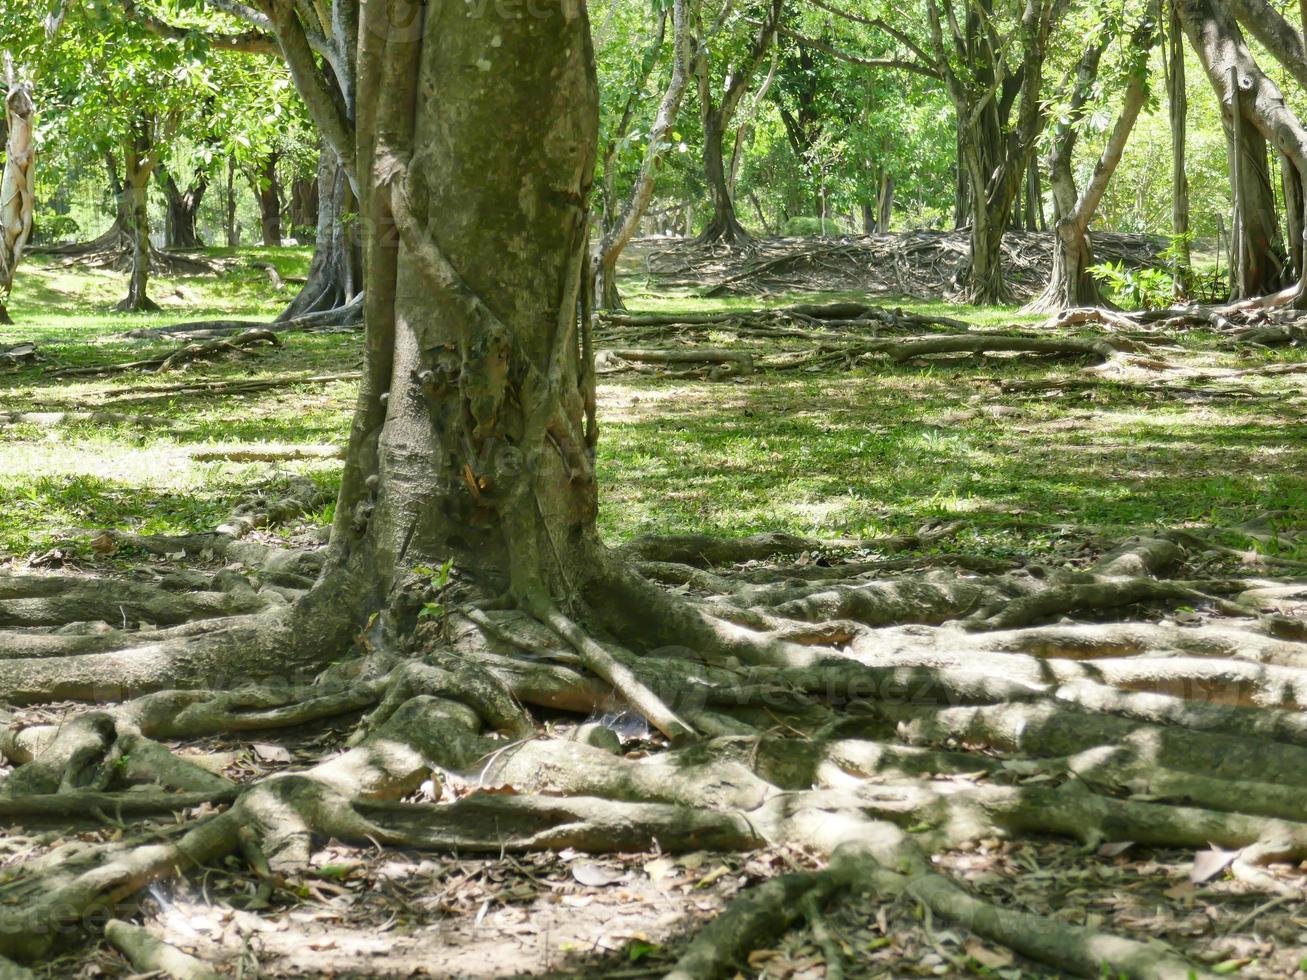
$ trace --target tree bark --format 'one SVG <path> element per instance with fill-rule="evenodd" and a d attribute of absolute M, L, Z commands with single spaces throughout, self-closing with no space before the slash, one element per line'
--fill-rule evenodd
<path fill-rule="evenodd" d="M 296 177 L 291 184 L 288 208 L 288 219 L 291 226 L 291 232 L 302 244 L 307 235 L 315 233 L 318 221 L 320 204 L 319 185 L 316 173 L 311 177 Z"/>
<path fill-rule="evenodd" d="M 208 176 L 198 172 L 188 188 L 183 192 L 170 173 L 164 172 L 162 183 L 166 201 L 165 222 L 165 246 L 172 248 L 194 248 L 202 246 L 196 227 L 199 208 L 207 187 Z"/>
<path fill-rule="evenodd" d="M 225 242 L 228 247 L 238 247 L 240 242 L 238 225 L 236 219 L 236 199 L 235 176 L 236 165 L 234 157 L 228 156 L 227 166 L 224 208 L 224 222 Z"/>
<path fill-rule="evenodd" d="M 134 127 L 134 134 L 124 146 L 125 178 L 123 189 L 127 204 L 131 249 L 128 294 L 116 307 L 123 311 L 140 311 L 157 310 L 158 306 L 147 295 L 151 258 L 150 232 L 148 206 L 148 189 L 150 180 L 158 161 L 158 149 L 152 140 L 150 120 L 140 119 Z"/>
<path fill-rule="evenodd" d="M 0 323 L 11 322 L 5 305 L 11 292 L 14 274 L 32 231 L 35 199 L 35 153 L 33 128 L 35 109 L 30 86 L 16 82 L 11 62 L 6 61 L 8 92 L 5 103 L 6 137 L 6 162 L 0 178 Z"/>
<path fill-rule="evenodd" d="M 1026 0 L 1017 30 L 1021 63 L 1014 69 L 1002 65 L 1006 43 L 997 34 L 988 2 L 969 9 L 963 25 L 958 23 L 951 5 L 926 0 L 935 67 L 945 81 L 958 121 L 960 198 L 965 197 L 970 219 L 969 255 L 962 269 L 962 291 L 968 302 L 991 305 L 1009 298 L 1001 267 L 1002 239 L 1024 185 L 1031 157 L 1048 109 L 1040 95 L 1050 32 L 1061 8 L 1061 0 Z M 1010 117 L 1019 100 L 1017 119 Z M 958 65 L 967 65 L 966 73 L 959 73 Z"/>
<path fill-rule="evenodd" d="M 1185 73 L 1185 48 L 1177 0 L 1169 2 L 1168 52 L 1165 62 L 1172 152 L 1171 165 L 1171 230 L 1174 259 L 1174 295 L 1177 300 L 1188 296 L 1191 271 L 1191 253 L 1189 207 L 1189 186 L 1185 169 L 1187 113 L 1187 97 Z"/>
<path fill-rule="evenodd" d="M 274 151 L 270 153 L 260 161 L 258 168 L 250 176 L 250 182 L 259 203 L 262 241 L 265 246 L 279 247 L 282 241 L 281 228 L 281 190 L 277 171 L 278 153 Z"/>
<path fill-rule="evenodd" d="M 361 290 L 362 261 L 355 224 L 351 218 L 358 205 L 349 178 L 332 149 L 324 143 L 317 176 L 317 226 L 314 252 L 306 282 L 298 295 L 276 319 L 280 322 L 309 313 L 335 309 L 349 303 Z"/>
<path fill-rule="evenodd" d="M 752 43 L 738 65 L 733 65 L 727 74 L 726 86 L 719 100 L 714 100 L 712 89 L 712 64 L 710 56 L 710 37 L 697 13 L 692 65 L 697 81 L 704 144 L 703 157 L 704 176 L 713 210 L 712 217 L 697 239 L 701 243 L 741 244 L 751 239 L 736 217 L 723 151 L 723 139 L 750 79 L 774 43 L 784 0 L 770 0 Z"/>
<path fill-rule="evenodd" d="M 365 367 L 332 539 L 337 555 L 365 555 L 379 596 L 403 566 L 452 558 L 459 573 L 497 593 L 505 590 L 530 612 L 549 614 L 555 598 L 578 594 L 595 573 L 601 548 L 595 530 L 594 383 L 588 327 L 576 315 L 586 273 L 587 201 L 597 141 L 598 97 L 585 5 L 579 0 L 561 0 L 537 17 L 467 17 L 460 5 L 431 6 L 421 36 L 405 31 L 380 3 L 365 6 L 359 58 L 359 151 L 367 290 Z M 466 66 L 486 63 L 489 76 Z"/>
<path fill-rule="evenodd" d="M 1228 133 L 1233 134 L 1238 112 L 1239 152 L 1230 154 L 1231 171 L 1239 176 L 1237 187 L 1244 222 L 1240 233 L 1231 237 L 1231 255 L 1239 275 L 1232 277 L 1232 293 L 1237 297 L 1250 297 L 1276 291 L 1284 279 L 1285 261 L 1266 159 L 1267 140 L 1290 160 L 1301 178 L 1307 173 L 1307 130 L 1286 104 L 1279 89 L 1258 67 L 1230 10 L 1206 0 L 1176 0 L 1182 27 L 1196 53 L 1221 104 Z"/>
<path fill-rule="evenodd" d="M 1055 229 L 1053 266 L 1049 285 L 1042 297 L 1028 308 L 1052 312 L 1076 307 L 1098 305 L 1101 301 L 1097 285 L 1087 270 L 1092 263 L 1092 252 L 1088 237 L 1088 227 L 1122 156 L 1130 134 L 1147 98 L 1148 55 L 1156 38 L 1153 26 L 1149 21 L 1130 38 L 1126 54 L 1132 61 L 1121 110 L 1091 177 L 1081 194 L 1077 195 L 1071 168 L 1071 154 L 1075 141 L 1074 127 L 1064 127 L 1050 160 L 1050 179 L 1054 180 L 1058 214 Z M 1102 50 L 1100 46 L 1087 52 L 1078 67 L 1077 87 L 1072 106 L 1076 119 L 1081 115 L 1095 77 Z"/>

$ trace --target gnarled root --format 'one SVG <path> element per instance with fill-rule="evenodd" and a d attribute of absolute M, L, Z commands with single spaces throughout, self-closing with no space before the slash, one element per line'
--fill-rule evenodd
<path fill-rule="evenodd" d="M 10 701 L 104 695 L 88 675 L 140 696 L 44 724 L 11 727 L 0 747 L 17 768 L 2 785 L 0 815 L 21 822 L 145 819 L 150 813 L 181 813 L 178 828 L 35 858 L 0 888 L 0 955 L 41 956 L 66 926 L 159 878 L 238 853 L 270 881 L 299 875 L 321 839 L 492 854 L 570 847 L 586 851 L 799 849 L 825 863 L 751 888 L 685 950 L 670 977 L 720 977 L 754 948 L 804 917 L 820 932 L 826 901 L 863 892 L 907 898 L 1025 956 L 1071 974 L 1158 977 L 1205 975 L 1173 950 L 994 905 L 931 866 L 930 855 L 985 836 L 1061 835 L 1089 848 L 1111 841 L 1197 849 L 1213 844 L 1238 851 L 1238 872 L 1272 881 L 1263 864 L 1307 858 L 1307 726 L 1294 708 L 1307 701 L 1307 645 L 1283 624 L 1301 590 L 1297 583 L 1162 577 L 1184 573 L 1185 551 L 1165 535 L 1129 540 L 1081 570 L 840 581 L 838 570 L 774 587 L 713 564 L 813 549 L 804 539 L 642 541 L 629 547 L 655 571 L 710 594 L 672 597 L 615 558 L 565 612 L 544 600 L 513 610 L 441 594 L 442 619 L 415 619 L 410 607 L 432 596 L 406 593 L 364 631 L 360 659 L 330 668 L 312 683 L 209 689 L 202 680 L 238 655 L 232 631 L 257 639 L 265 675 L 284 668 L 305 602 L 158 631 L 158 645 L 120 646 L 123 636 L 29 634 L 80 650 L 0 662 L 0 683 Z M 358 716 L 347 751 L 309 766 L 236 784 L 175 754 L 163 741 L 286 728 Z M 581 714 L 634 711 L 663 750 L 627 757 L 600 727 L 573 739 L 538 725 L 532 707 Z M 1222 625 L 1184 630 L 1166 623 L 1045 623 L 1065 614 L 1113 615 L 1138 604 L 1164 608 L 1178 600 L 1202 607 Z M 407 799 L 421 785 L 430 799 L 453 776 L 473 787 L 469 796 L 432 804 Z M 162 657 L 192 688 L 158 690 Z M 874 544 L 877 551 L 915 545 L 898 539 Z M 833 961 L 840 953 L 829 935 L 819 943 Z M 1279 603 L 1274 622 L 1252 607 Z M 877 574 L 874 564 L 857 563 L 852 574 Z M 45 686 L 23 680 L 41 668 Z M 10 590 L 40 590 L 21 579 Z"/>

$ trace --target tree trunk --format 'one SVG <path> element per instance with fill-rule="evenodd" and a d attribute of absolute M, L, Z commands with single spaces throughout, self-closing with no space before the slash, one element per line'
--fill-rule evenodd
<path fill-rule="evenodd" d="M 882 233 L 886 233 L 890 231 L 895 191 L 895 184 L 893 176 L 887 171 L 883 171 L 879 186 L 877 201 L 877 215 L 876 222 L 878 230 Z"/>
<path fill-rule="evenodd" d="M 707 109 L 700 112 L 704 136 L 703 160 L 704 174 L 712 207 L 712 218 L 697 238 L 701 243 L 722 242 L 728 244 L 740 244 L 749 241 L 750 237 L 738 221 L 726 177 L 722 150 L 723 124 L 720 112 L 712 109 Z"/>
<path fill-rule="evenodd" d="M 1239 199 L 1240 225 L 1231 233 L 1232 296 L 1251 297 L 1276 291 L 1284 279 L 1285 262 L 1266 156 L 1267 139 L 1291 160 L 1300 177 L 1307 173 L 1307 130 L 1288 108 L 1278 88 L 1257 66 L 1229 9 L 1206 0 L 1176 0 L 1182 27 L 1199 58 L 1220 103 L 1229 136 L 1232 195 Z"/>
<path fill-rule="evenodd" d="M 459 4 L 431 6 L 422 38 L 395 26 L 378 4 L 365 5 L 359 57 L 359 151 L 367 290 L 365 367 L 332 539 L 337 549 L 366 554 L 379 595 L 404 565 L 452 559 L 461 576 L 494 592 L 504 589 L 529 611 L 548 614 L 555 599 L 575 595 L 594 577 L 602 547 L 596 533 L 594 378 L 588 327 L 577 315 L 585 274 L 587 200 L 597 145 L 598 97 L 585 5 L 578 0 L 561 0 L 546 16 L 513 18 L 467 17 Z M 490 60 L 494 86 L 466 66 Z"/>
<path fill-rule="evenodd" d="M 1302 282 L 1307 271 L 1304 265 L 1304 210 L 1307 206 L 1307 202 L 1304 198 L 1304 189 L 1303 180 L 1289 158 L 1281 154 L 1281 183 L 1286 212 L 1286 235 L 1289 251 L 1289 260 L 1295 276 Z"/>
<path fill-rule="evenodd" d="M 317 228 L 314 253 L 305 285 L 277 320 L 282 321 L 305 314 L 332 310 L 349 303 L 361 290 L 361 258 L 353 214 L 357 205 L 348 176 L 333 151 L 324 144 L 319 160 Z"/>
<path fill-rule="evenodd" d="M 165 225 L 165 246 L 171 248 L 196 248 L 202 245 L 196 227 L 198 212 L 204 194 L 207 188 L 207 175 L 197 174 L 189 187 L 183 192 L 176 183 L 171 174 L 164 172 L 162 184 L 166 200 Z"/>
<path fill-rule="evenodd" d="M 281 228 L 281 190 L 277 172 L 278 152 L 273 152 L 261 161 L 258 168 L 251 177 L 251 185 L 254 189 L 260 210 L 262 241 L 265 246 L 280 246 L 282 241 Z"/>
<path fill-rule="evenodd" d="M 688 0 L 673 0 L 672 66 L 668 84 L 651 124 L 646 151 L 629 197 L 620 209 L 612 206 L 611 156 L 605 165 L 605 178 L 608 184 L 602 234 L 593 265 L 595 280 L 593 292 L 595 305 L 602 309 L 620 309 L 622 305 L 616 282 L 616 267 L 618 259 L 633 235 L 652 195 L 657 169 L 670 144 L 670 132 L 676 119 L 689 76 L 690 45 Z"/>
<path fill-rule="evenodd" d="M 1248 124 L 1242 106 L 1242 92 L 1237 83 L 1231 83 L 1232 101 L 1228 107 L 1228 154 L 1233 206 L 1232 241 L 1231 299 L 1241 299 L 1276 292 L 1283 284 L 1286 263 L 1278 223 L 1278 210 L 1270 177 L 1266 141 L 1256 128 Z"/>
<path fill-rule="evenodd" d="M 1172 250 L 1174 257 L 1174 295 L 1177 300 L 1188 296 L 1191 273 L 1191 252 L 1189 210 L 1189 186 L 1185 169 L 1187 112 L 1187 96 L 1185 74 L 1185 52 L 1183 35 L 1176 0 L 1169 4 L 1168 56 L 1165 63 L 1167 67 L 1168 104 L 1172 149 L 1171 170 L 1171 222 Z"/>
<path fill-rule="evenodd" d="M 297 177 L 292 181 L 289 200 L 288 215 L 292 235 L 298 239 L 302 244 L 309 234 L 314 234 L 317 225 L 319 210 L 319 183 L 316 175 L 309 177 Z"/>
<path fill-rule="evenodd" d="M 1074 307 L 1098 305 L 1101 301 L 1097 284 L 1087 271 L 1093 260 L 1088 235 L 1088 227 L 1124 152 L 1130 134 L 1147 97 L 1148 54 L 1156 37 L 1151 24 L 1147 23 L 1132 35 L 1127 51 L 1134 59 L 1120 112 L 1090 179 L 1082 193 L 1077 194 L 1072 169 L 1072 155 L 1076 140 L 1075 124 L 1079 122 L 1096 77 L 1103 46 L 1088 49 L 1077 67 L 1077 81 L 1068 123 L 1060 126 L 1049 161 L 1050 181 L 1054 190 L 1056 220 L 1052 271 L 1049 284 L 1042 296 L 1026 308 L 1031 311 L 1054 312 Z"/>
<path fill-rule="evenodd" d="M 234 157 L 229 156 L 227 162 L 227 170 L 224 207 L 224 222 L 225 240 L 228 247 L 238 247 L 240 243 L 239 230 L 236 219 L 236 198 L 235 175 L 236 165 Z"/>
<path fill-rule="evenodd" d="M 0 178 L 0 323 L 11 323 L 5 304 L 11 291 L 14 274 L 32 232 L 35 198 L 35 153 L 33 128 L 35 109 L 30 87 L 17 82 L 13 75 L 12 66 L 7 64 L 8 93 L 5 103 L 6 143 L 6 162 Z"/>
<path fill-rule="evenodd" d="M 148 122 L 142 121 L 136 125 L 136 135 L 125 145 L 125 160 L 126 172 L 124 188 L 127 204 L 131 242 L 131 255 L 128 294 L 116 307 L 122 311 L 155 311 L 159 308 L 147 295 L 151 255 L 148 203 L 148 188 L 152 173 L 157 163 L 156 151 L 150 135 Z"/>

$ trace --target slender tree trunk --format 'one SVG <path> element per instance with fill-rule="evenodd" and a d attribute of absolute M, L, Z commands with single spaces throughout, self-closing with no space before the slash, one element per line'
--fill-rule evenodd
<path fill-rule="evenodd" d="M 1280 171 L 1282 191 L 1284 197 L 1286 213 L 1286 236 L 1289 252 L 1289 260 L 1295 275 L 1301 282 L 1306 271 L 1304 264 L 1304 215 L 1307 202 L 1304 197 L 1304 189 L 1303 180 L 1289 158 L 1281 154 L 1280 161 Z"/>
<path fill-rule="evenodd" d="M 704 136 L 703 163 L 704 175 L 712 208 L 712 216 L 704 230 L 698 237 L 701 242 L 723 242 L 729 244 L 739 244 L 747 241 L 751 238 L 738 221 L 726 177 L 722 150 L 723 122 L 719 110 L 708 109 L 700 113 Z"/>
<path fill-rule="evenodd" d="M 893 176 L 887 171 L 882 171 L 877 200 L 877 227 L 882 234 L 890 232 L 895 192 L 895 184 Z"/>
<path fill-rule="evenodd" d="M 667 86 L 651 124 L 646 151 L 629 197 L 620 209 L 605 207 L 603 232 L 594 259 L 594 300 L 599 309 L 617 309 L 622 307 L 616 280 L 617 261 L 633 235 L 652 195 L 657 169 L 670 145 L 670 134 L 676 119 L 689 76 L 690 43 L 689 34 L 690 17 L 688 0 L 673 0 L 672 66 Z M 610 179 L 611 162 L 605 168 L 605 178 Z M 606 199 L 611 200 L 611 179 Z"/>
<path fill-rule="evenodd" d="M 365 5 L 359 57 L 359 152 L 367 274 L 365 366 L 332 542 L 337 551 L 365 557 L 379 597 L 405 565 L 449 558 L 465 579 L 512 595 L 525 609 L 549 618 L 556 599 L 577 595 L 595 575 L 603 554 L 595 529 L 594 378 L 587 322 L 577 316 L 586 273 L 587 201 L 597 141 L 598 99 L 585 5 L 579 0 L 562 0 L 534 18 L 467 17 L 460 4 L 432 5 L 421 35 L 397 27 L 380 4 Z M 489 59 L 496 85 L 466 67 Z"/>
<path fill-rule="evenodd" d="M 747 51 L 727 72 L 725 89 L 719 99 L 714 98 L 711 64 L 712 52 L 720 42 L 714 37 L 710 43 L 696 9 L 697 30 L 692 55 L 692 66 L 697 82 L 704 142 L 703 157 L 704 175 L 714 215 L 698 238 L 701 243 L 724 242 L 728 244 L 744 244 L 751 238 L 739 222 L 735 210 L 724 157 L 723 140 L 751 78 L 775 42 L 777 28 L 785 0 L 768 0 L 763 18 Z M 763 87 L 770 85 L 770 73 Z"/>
<path fill-rule="evenodd" d="M 1186 163 L 1187 96 L 1185 72 L 1185 46 L 1176 0 L 1169 2 L 1169 17 L 1167 71 L 1168 104 L 1171 138 L 1171 220 L 1172 250 L 1175 257 L 1175 299 L 1188 296 L 1191 273 L 1191 253 L 1189 207 L 1189 186 L 1185 169 Z"/>
<path fill-rule="evenodd" d="M 227 162 L 227 168 L 224 207 L 224 223 L 225 239 L 227 247 L 236 247 L 240 245 L 239 230 L 236 219 L 236 190 L 235 179 L 236 163 L 234 157 L 229 156 Z"/>
<path fill-rule="evenodd" d="M 35 198 L 35 150 L 33 129 L 35 108 L 30 87 L 17 81 L 11 64 L 6 55 L 7 94 L 5 105 L 6 139 L 6 162 L 0 177 L 0 323 L 11 323 L 6 306 L 12 287 L 14 274 L 30 237 L 33 225 Z"/>
<path fill-rule="evenodd" d="M 196 248 L 202 245 L 196 227 L 199 208 L 207 187 L 207 175 L 197 174 L 190 186 L 183 192 L 177 184 L 171 174 L 164 172 L 162 183 L 166 201 L 165 220 L 165 246 L 172 248 Z"/>
<path fill-rule="evenodd" d="M 281 190 L 277 170 L 279 156 L 278 152 L 272 152 L 260 162 L 258 169 L 251 176 L 251 185 L 255 192 L 260 210 L 262 241 L 265 246 L 280 246 L 282 241 L 281 226 Z"/>
<path fill-rule="evenodd" d="M 116 307 L 123 311 L 144 311 L 157 310 L 158 306 L 147 295 L 151 261 L 151 251 L 148 203 L 148 189 L 152 174 L 157 162 L 156 151 L 149 132 L 150 124 L 145 120 L 136 125 L 136 135 L 126 143 L 124 156 L 126 171 L 124 191 L 127 198 L 130 221 L 131 249 L 128 294 Z"/>

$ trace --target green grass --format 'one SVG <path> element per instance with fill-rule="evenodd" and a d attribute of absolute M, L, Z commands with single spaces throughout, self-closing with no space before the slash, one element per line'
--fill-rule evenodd
<path fill-rule="evenodd" d="M 1030 396 L 1004 395 L 999 383 L 1075 375 L 1076 362 L 1007 359 L 894 366 L 878 362 L 853 372 L 754 376 L 726 382 L 676 381 L 639 376 L 608 378 L 600 390 L 601 529 L 610 541 L 650 532 L 778 530 L 843 537 L 910 531 L 931 519 L 960 519 L 967 528 L 955 546 L 1004 553 L 1047 550 L 1071 535 L 1158 525 L 1230 526 L 1273 511 L 1290 530 L 1307 530 L 1303 375 L 1253 379 L 1249 399 L 1179 402 L 1118 385 Z M 184 372 L 61 381 L 34 367 L 0 375 L 0 410 L 103 410 L 166 418 L 172 430 L 135 424 L 0 428 L 0 554 L 20 558 L 41 552 L 79 528 L 107 527 L 170 533 L 212 526 L 254 484 L 299 472 L 334 486 L 339 463 L 330 459 L 265 464 L 197 460 L 194 452 L 223 445 L 344 443 L 353 406 L 352 383 L 294 385 L 246 396 L 106 396 L 106 392 L 180 380 L 312 375 L 353 369 L 360 361 L 360 337 L 348 335 L 289 335 L 283 347 L 193 366 Z M 124 287 L 121 274 L 30 261 L 19 274 L 4 342 L 35 339 L 50 366 L 132 359 L 175 344 L 124 340 L 132 327 L 228 316 L 267 318 L 284 306 L 295 286 L 276 293 L 252 261 L 274 261 L 283 275 L 304 274 L 307 249 L 214 249 L 229 268 L 217 277 L 154 280 L 165 313 L 142 316 L 110 312 Z M 705 300 L 686 290 L 655 292 L 633 280 L 624 295 L 634 310 L 738 309 L 759 305 L 748 296 Z M 1193 363 L 1247 364 L 1304 358 L 1298 350 L 1235 359 L 1209 335 L 1191 334 L 1168 357 Z M 955 316 L 990 326 L 1028 321 L 1009 309 L 980 310 L 883 298 L 881 304 Z M 769 296 L 768 305 L 863 297 L 844 294 Z M 1049 532 L 1048 524 L 1071 526 L 1071 532 Z"/>

